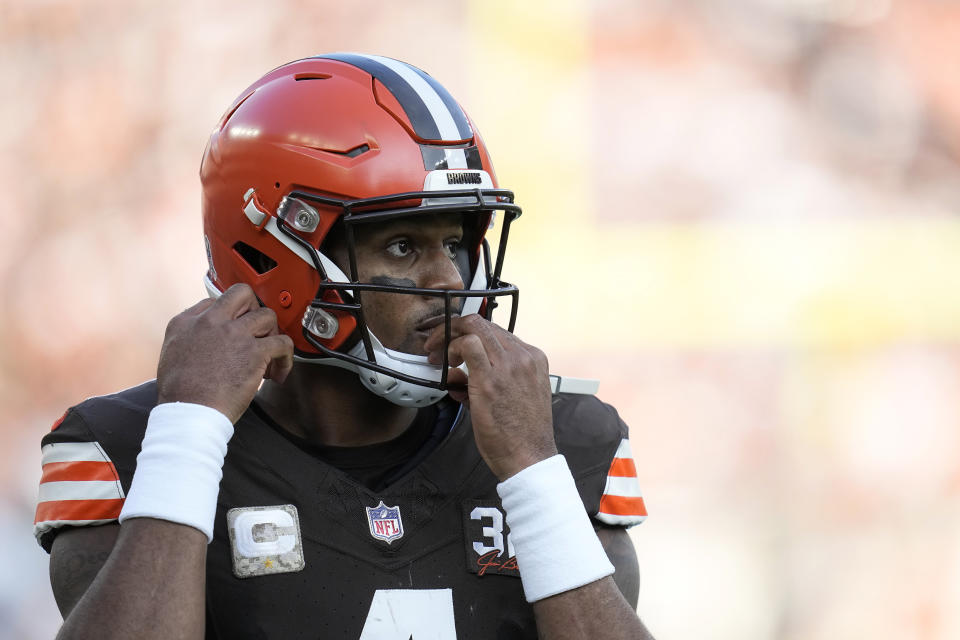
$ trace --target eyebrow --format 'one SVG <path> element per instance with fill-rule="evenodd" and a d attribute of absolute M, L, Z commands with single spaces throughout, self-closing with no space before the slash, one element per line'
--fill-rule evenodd
<path fill-rule="evenodd" d="M 359 236 L 374 237 L 399 232 L 406 232 L 410 233 L 419 232 L 424 230 L 424 226 L 423 222 L 414 218 L 405 218 L 371 225 L 366 229 L 361 230 Z M 464 226 L 462 220 L 454 222 L 450 220 L 449 224 L 445 221 L 433 223 L 433 225 L 443 233 L 458 234 L 464 234 Z"/>

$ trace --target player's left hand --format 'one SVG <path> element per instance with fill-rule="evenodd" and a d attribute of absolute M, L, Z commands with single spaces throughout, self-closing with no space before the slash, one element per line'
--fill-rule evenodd
<path fill-rule="evenodd" d="M 467 392 L 450 391 L 451 398 L 468 405 L 479 451 L 495 475 L 502 480 L 537 462 L 557 454 L 553 431 L 551 396 L 547 356 L 539 349 L 525 343 L 508 331 L 475 314 L 452 319 L 448 362 L 452 368 L 465 362 L 470 375 L 455 367 L 448 370 L 448 383 L 467 383 Z M 435 329 L 424 345 L 431 363 L 441 364 L 445 329 L 442 324 Z"/>

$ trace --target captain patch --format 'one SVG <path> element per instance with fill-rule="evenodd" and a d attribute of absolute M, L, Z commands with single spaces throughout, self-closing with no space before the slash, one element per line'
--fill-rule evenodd
<path fill-rule="evenodd" d="M 297 507 L 289 504 L 274 506 L 257 506 L 230 509 L 227 513 L 227 521 L 232 554 L 233 572 L 236 577 L 241 578 L 300 571 L 305 565 Z"/>

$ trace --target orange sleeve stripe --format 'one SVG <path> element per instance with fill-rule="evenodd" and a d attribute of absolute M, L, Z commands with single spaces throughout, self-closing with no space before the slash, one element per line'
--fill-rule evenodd
<path fill-rule="evenodd" d="M 636 515 L 643 516 L 647 515 L 645 504 L 642 497 L 627 497 L 604 494 L 601 499 L 599 507 L 599 512 L 615 515 L 626 516 Z"/>
<path fill-rule="evenodd" d="M 119 499 L 83 500 L 66 500 L 42 502 L 38 504 L 34 523 L 62 520 L 67 521 L 102 520 L 116 519 L 119 515 L 125 499 Z"/>
<path fill-rule="evenodd" d="M 40 483 L 63 481 L 116 481 L 118 477 L 114 466 L 108 462 L 82 461 L 74 461 L 70 462 L 54 462 L 43 465 Z"/>
<path fill-rule="evenodd" d="M 608 473 L 609 476 L 622 477 L 637 477 L 637 473 L 635 463 L 632 458 L 614 458 Z"/>

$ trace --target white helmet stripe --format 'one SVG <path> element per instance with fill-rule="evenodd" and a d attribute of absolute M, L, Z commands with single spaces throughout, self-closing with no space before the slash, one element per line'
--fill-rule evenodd
<path fill-rule="evenodd" d="M 380 63 L 393 71 L 404 79 L 417 94 L 425 104 L 438 128 L 442 139 L 447 140 L 457 140 L 463 137 L 447 107 L 440 96 L 427 81 L 406 64 L 390 58 L 379 56 L 357 54 Z"/>
<path fill-rule="evenodd" d="M 468 167 L 466 155 L 464 149 L 444 149 L 444 152 L 446 159 L 448 169 L 467 169 Z"/>

